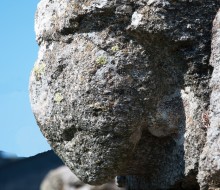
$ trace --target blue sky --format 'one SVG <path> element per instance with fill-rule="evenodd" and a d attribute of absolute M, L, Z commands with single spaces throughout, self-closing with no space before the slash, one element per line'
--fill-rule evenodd
<path fill-rule="evenodd" d="M 37 56 L 38 47 L 35 40 L 34 25 L 34 16 L 39 0 L 1 0 L 0 11 L 0 88 L 0 150 L 1 150 L 17 154 L 19 156 L 30 156 L 49 149 L 50 148 L 40 131 L 36 123 L 30 107 L 28 91 L 29 76 L 32 68 Z"/>

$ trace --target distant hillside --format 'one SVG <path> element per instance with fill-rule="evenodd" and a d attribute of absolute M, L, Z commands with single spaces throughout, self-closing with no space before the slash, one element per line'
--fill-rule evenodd
<path fill-rule="evenodd" d="M 62 165 L 63 165 L 62 161 L 55 155 L 53 151 L 49 151 L 37 155 L 32 157 L 21 159 L 5 159 L 0 157 L 0 190 L 39 190 L 39 188 L 40 184 L 46 175 L 50 170 L 58 167 Z"/>
<path fill-rule="evenodd" d="M 9 164 L 13 162 L 15 162 L 19 160 L 24 159 L 22 158 L 16 157 L 16 155 L 6 153 L 2 151 L 0 151 L 0 168 L 4 165 Z"/>

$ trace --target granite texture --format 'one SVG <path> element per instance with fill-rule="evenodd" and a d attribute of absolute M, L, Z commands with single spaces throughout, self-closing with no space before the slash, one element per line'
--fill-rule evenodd
<path fill-rule="evenodd" d="M 86 0 L 82 1 L 72 0 L 41 0 L 38 6 L 35 23 L 36 38 L 39 45 L 39 54 L 30 78 L 30 97 L 33 111 L 39 126 L 44 135 L 53 149 L 71 170 L 83 181 L 92 184 L 102 184 L 112 179 L 116 176 L 125 176 L 128 189 L 159 189 L 180 188 L 185 189 L 198 188 L 197 177 L 200 155 L 206 142 L 206 133 L 208 124 L 207 115 L 209 109 L 211 88 L 209 84 L 213 69 L 209 62 L 211 51 L 211 34 L 212 22 L 220 6 L 220 2 L 216 0 L 203 1 L 197 0 L 120 0 Z"/>

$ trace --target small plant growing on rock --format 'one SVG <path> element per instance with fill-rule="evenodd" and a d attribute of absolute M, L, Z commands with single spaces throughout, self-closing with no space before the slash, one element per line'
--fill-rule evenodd
<path fill-rule="evenodd" d="M 107 62 L 107 58 L 104 56 L 99 56 L 98 58 L 97 56 L 96 63 L 99 65 L 105 65 Z"/>
<path fill-rule="evenodd" d="M 54 97 L 54 101 L 58 104 L 60 104 L 60 102 L 64 99 L 61 93 L 59 92 L 57 93 L 56 93 Z"/>
<path fill-rule="evenodd" d="M 37 63 L 37 65 L 36 63 L 33 70 L 34 72 L 34 74 L 37 80 L 40 80 L 42 75 L 43 75 L 43 74 L 45 70 L 46 64 L 44 63 L 40 63 L 42 64 Z"/>

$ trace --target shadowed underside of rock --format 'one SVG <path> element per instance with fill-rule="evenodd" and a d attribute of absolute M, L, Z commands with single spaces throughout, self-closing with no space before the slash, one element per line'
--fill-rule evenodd
<path fill-rule="evenodd" d="M 35 28 L 38 43 L 40 47 L 38 59 L 31 74 L 30 83 L 30 91 L 32 108 L 41 131 L 47 139 L 51 146 L 73 172 L 83 181 L 93 184 L 101 184 L 108 181 L 118 175 L 127 176 L 127 186 L 131 189 L 168 189 L 179 185 L 182 189 L 197 188 L 196 176 L 198 172 L 199 157 L 205 143 L 206 123 L 201 119 L 208 110 L 210 89 L 208 85 L 212 72 L 212 67 L 208 63 L 211 50 L 211 33 L 212 21 L 220 5 L 218 1 L 212 0 L 204 2 L 197 0 L 188 1 L 144 0 L 137 1 L 127 0 L 122 1 L 104 0 L 79 1 L 71 0 L 41 0 L 37 8 Z"/>

